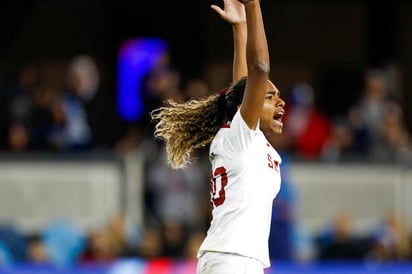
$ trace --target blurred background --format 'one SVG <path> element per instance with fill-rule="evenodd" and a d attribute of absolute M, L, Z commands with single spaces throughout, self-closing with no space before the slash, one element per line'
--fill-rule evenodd
<path fill-rule="evenodd" d="M 232 58 L 232 29 L 208 7 L 212 4 L 223 5 L 222 1 L 126 1 L 92 0 L 86 1 L 14 0 L 0 2 L 0 220 L 0 273 L 73 273 L 194 273 L 196 252 L 205 235 L 210 220 L 209 191 L 210 168 L 206 149 L 193 152 L 193 164 L 185 170 L 173 170 L 168 166 L 162 143 L 154 139 L 149 113 L 170 99 L 182 102 L 216 93 L 231 82 Z M 399 0 L 384 1 L 360 0 L 334 1 L 264 0 L 262 6 L 271 60 L 271 78 L 280 90 L 286 105 L 284 134 L 277 139 L 277 148 L 282 156 L 282 188 L 273 205 L 272 229 L 269 242 L 272 267 L 267 273 L 412 273 L 412 50 L 412 2 Z"/>

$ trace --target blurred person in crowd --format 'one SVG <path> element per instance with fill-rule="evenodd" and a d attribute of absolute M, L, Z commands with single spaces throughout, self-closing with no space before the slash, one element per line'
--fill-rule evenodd
<path fill-rule="evenodd" d="M 2 251 L 8 254 L 11 262 L 19 263 L 27 261 L 27 239 L 21 230 L 16 226 L 10 223 L 2 223 L 0 226 L 0 242 Z M 5 255 L 7 254 L 2 254 Z"/>
<path fill-rule="evenodd" d="M 82 262 L 95 263 L 109 263 L 121 257 L 126 257 L 139 255 L 136 247 L 143 241 L 140 234 L 140 227 L 132 222 L 125 212 L 121 211 L 111 216 L 103 227 L 97 227 L 87 234 L 87 240 L 85 249 L 84 249 L 80 259 Z"/>
<path fill-rule="evenodd" d="M 411 236 L 403 218 L 397 214 L 390 214 L 384 221 L 377 229 L 374 233 L 374 241 L 371 249 L 368 255 L 368 259 L 372 260 L 381 261 L 401 261 L 408 260 L 410 257 L 412 252 L 411 241 L 410 243 Z"/>
<path fill-rule="evenodd" d="M 88 263 L 95 264 L 110 263 L 114 261 L 119 257 L 116 251 L 115 246 L 112 241 L 109 231 L 105 228 L 97 228 L 88 233 L 85 247 L 79 259 L 80 263 Z"/>
<path fill-rule="evenodd" d="M 164 243 L 161 230 L 159 225 L 147 224 L 142 232 L 142 234 L 139 240 L 129 246 L 127 250 L 125 250 L 121 255 L 122 258 L 139 258 L 147 260 L 150 260 L 162 258 L 164 255 Z"/>
<path fill-rule="evenodd" d="M 207 196 L 203 194 L 207 191 L 209 177 L 207 173 L 203 171 L 200 160 L 190 164 L 190 168 L 177 170 L 172 169 L 168 164 L 164 150 L 161 147 L 152 145 L 155 150 L 151 150 L 152 158 L 147 161 L 145 175 L 146 180 L 145 185 L 145 197 L 147 205 L 159 223 L 162 224 L 167 221 L 173 219 L 189 229 L 197 229 L 204 226 L 205 215 L 198 213 L 207 211 L 204 208 L 207 203 Z"/>
<path fill-rule="evenodd" d="M 37 235 L 34 235 L 28 238 L 27 255 L 27 259 L 30 264 L 41 265 L 45 265 L 50 263 L 50 259 L 47 253 L 47 248 L 46 248 L 41 236 Z"/>
<path fill-rule="evenodd" d="M 141 257 L 148 260 L 158 258 L 162 255 L 163 249 L 163 240 L 160 233 L 159 229 L 151 227 L 147 227 L 144 232 L 143 235 L 141 243 L 138 245 L 137 252 L 137 256 Z"/>
<path fill-rule="evenodd" d="M 56 136 L 58 136 L 66 120 L 63 111 L 60 99 L 60 94 L 52 88 L 47 86 L 41 86 L 34 92 L 33 101 L 33 106 L 30 114 L 29 125 L 28 124 L 30 143 L 30 149 L 40 151 L 55 150 L 59 150 L 60 146 L 56 142 Z"/>
<path fill-rule="evenodd" d="M 142 94 L 144 106 L 144 115 L 142 119 L 143 124 L 150 125 L 148 134 L 153 135 L 153 125 L 150 121 L 150 113 L 155 109 L 162 106 L 167 105 L 167 100 L 172 99 L 178 102 L 183 102 L 185 99 L 182 90 L 180 89 L 181 79 L 181 74 L 167 62 L 160 62 L 160 64 L 151 70 L 144 79 L 143 83 Z"/>
<path fill-rule="evenodd" d="M 352 160 L 352 154 L 353 136 L 349 122 L 347 118 L 339 116 L 332 119 L 331 124 L 331 133 L 324 146 L 322 150 L 321 159 L 328 162 L 336 162 L 341 161 Z"/>
<path fill-rule="evenodd" d="M 106 229 L 110 238 L 111 245 L 114 249 L 116 254 L 120 256 L 125 253 L 128 253 L 130 248 L 136 246 L 141 240 L 141 229 L 140 225 L 136 224 L 125 212 L 121 211 L 112 216 L 109 220 Z"/>
<path fill-rule="evenodd" d="M 229 269 L 234 273 L 263 273 L 265 268 L 270 266 L 268 243 L 273 200 L 280 189 L 280 156 L 270 143 L 274 137 L 282 132 L 282 121 L 284 102 L 279 96 L 279 91 L 268 79 L 270 69 L 268 49 L 259 0 L 242 1 L 226 0 L 223 9 L 215 5 L 211 7 L 233 27 L 235 50 L 233 84 L 228 88 L 215 95 L 182 103 L 170 102 L 170 106 L 158 109 L 152 113 L 152 117 L 157 122 L 155 136 L 165 141 L 167 154 L 170 165 L 175 168 L 187 167 L 193 149 L 210 146 L 209 155 L 213 174 L 212 181 L 211 201 L 213 205 L 211 225 L 198 253 L 198 262 L 197 273 L 226 273 Z"/>
<path fill-rule="evenodd" d="M 128 152 L 138 149 L 145 140 L 153 135 L 154 128 L 150 118 L 150 112 L 159 107 L 167 104 L 167 100 L 172 98 L 177 101 L 181 102 L 185 99 L 180 88 L 180 73 L 170 65 L 170 57 L 167 52 L 164 54 L 154 68 L 150 70 L 144 78 L 141 85 L 141 93 L 144 108 L 142 117 L 136 122 L 126 125 L 126 128 L 123 134 L 118 140 L 113 147 L 116 153 L 123 155 Z"/>
<path fill-rule="evenodd" d="M 284 117 L 286 126 L 282 137 L 288 145 L 288 151 L 294 156 L 306 160 L 320 159 L 323 150 L 331 134 L 331 123 L 327 116 L 322 113 L 316 108 L 315 103 L 314 91 L 310 85 L 306 83 L 297 83 L 291 87 L 287 101 L 288 111 Z"/>
<path fill-rule="evenodd" d="M 379 153 L 382 154 L 387 155 L 387 157 L 397 163 L 412 163 L 412 147 L 411 138 L 409 133 L 404 122 L 404 113 L 402 109 L 400 104 L 396 101 L 392 100 L 387 103 L 383 111 L 383 115 L 379 130 L 383 145 L 379 148 L 381 152 Z"/>
<path fill-rule="evenodd" d="M 33 64 L 23 64 L 19 69 L 16 83 L 6 87 L 2 91 L 0 95 L 0 131 L 6 133 L 1 135 L 0 140 L 0 147 L 6 148 L 15 151 L 23 151 L 29 149 L 30 136 L 29 135 L 29 125 L 33 104 L 33 98 L 35 91 L 38 87 L 39 83 L 39 76 L 38 67 Z"/>
<path fill-rule="evenodd" d="M 6 129 L 6 148 L 12 151 L 34 151 L 55 150 L 60 148 L 56 142 L 61 128 L 65 122 L 65 118 L 61 107 L 59 94 L 53 86 L 47 83 L 46 79 L 40 79 L 39 75 L 49 68 L 46 66 L 40 69 L 36 66 L 30 64 L 24 66 L 20 69 L 18 81 L 16 85 L 6 89 L 3 94 L 4 100 L 4 109 L 7 122 Z"/>
<path fill-rule="evenodd" d="M 362 242 L 357 239 L 353 232 L 352 227 L 352 220 L 350 216 L 345 213 L 340 213 L 335 219 L 331 227 L 321 234 L 318 238 L 318 245 L 319 251 L 318 257 L 320 261 L 330 260 L 334 261 L 339 260 L 357 260 L 361 259 L 366 255 L 367 247 L 361 245 Z"/>
<path fill-rule="evenodd" d="M 175 70 L 171 64 L 170 59 L 171 59 L 168 51 L 165 51 L 154 65 L 152 69 L 148 71 L 146 75 L 145 75 L 141 84 L 142 97 L 144 108 L 145 122 L 148 117 L 150 112 L 155 109 L 162 105 L 162 101 L 166 98 L 168 93 L 173 93 L 177 90 L 180 83 L 180 74 Z"/>
<path fill-rule="evenodd" d="M 162 250 L 161 257 L 168 258 L 179 259 L 183 259 L 186 245 L 188 241 L 188 227 L 182 222 L 178 219 L 168 219 L 162 221 L 160 229 L 160 233 L 162 242 Z"/>
<path fill-rule="evenodd" d="M 7 133 L 8 138 L 7 142 L 8 146 L 7 145 L 8 150 L 12 151 L 13 152 L 23 152 L 28 150 L 29 148 L 30 137 L 29 134 L 28 127 L 24 122 L 20 121 L 13 121 L 11 125 L 10 124 Z"/>
<path fill-rule="evenodd" d="M 72 150 L 109 149 L 114 145 L 118 137 L 117 126 L 116 127 L 117 118 L 114 99 L 110 97 L 107 90 L 101 87 L 100 71 L 94 58 L 88 55 L 77 55 L 71 59 L 67 69 L 67 86 L 62 98 L 62 104 L 66 120 L 63 135 L 63 144 L 66 150 Z"/>
<path fill-rule="evenodd" d="M 294 229 L 292 234 L 293 256 L 293 261 L 301 263 L 306 263 L 315 261 L 317 258 L 318 252 L 315 240 L 312 233 L 308 227 L 297 219 L 294 224 Z"/>
<path fill-rule="evenodd" d="M 370 69 L 365 72 L 364 86 L 364 90 L 359 101 L 349 109 L 348 115 L 354 139 L 353 146 L 353 152 L 361 157 L 365 157 L 370 159 L 381 160 L 387 156 L 381 154 L 381 146 L 384 145 L 380 128 L 383 120 L 384 112 L 390 96 L 391 95 L 388 86 L 388 82 L 384 70 L 380 69 Z"/>
<path fill-rule="evenodd" d="M 180 76 L 179 72 L 171 67 L 165 67 L 152 70 L 147 76 L 145 84 L 146 84 L 144 92 L 145 96 L 144 97 L 145 106 L 147 109 L 145 114 L 149 114 L 152 110 L 157 108 L 164 104 L 165 99 L 172 99 L 178 101 L 183 101 L 182 93 L 180 89 Z"/>
<path fill-rule="evenodd" d="M 57 266 L 66 266 L 73 265 L 77 263 L 84 249 L 85 245 L 86 231 L 81 228 L 72 220 L 68 218 L 60 218 L 56 219 L 48 219 L 48 223 L 43 227 L 40 235 L 51 264 Z"/>
<path fill-rule="evenodd" d="M 117 212 L 119 213 L 115 214 L 109 218 L 108 222 L 106 227 L 109 238 L 112 245 L 116 251 L 117 254 L 121 254 L 124 250 L 126 250 L 129 244 L 128 239 L 127 231 L 126 228 L 126 224 L 127 220 L 126 215 L 124 212 Z"/>

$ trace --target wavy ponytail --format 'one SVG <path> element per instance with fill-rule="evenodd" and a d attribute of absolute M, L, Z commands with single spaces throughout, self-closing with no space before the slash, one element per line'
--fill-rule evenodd
<path fill-rule="evenodd" d="M 164 141 L 169 162 L 173 169 L 184 168 L 190 161 L 190 154 L 194 149 L 204 147 L 210 144 L 217 132 L 225 122 L 231 120 L 238 107 L 243 97 L 246 78 L 243 78 L 236 82 L 227 91 L 222 91 L 218 94 L 198 99 L 193 99 L 184 103 L 177 103 L 171 100 L 168 101 L 169 106 L 156 109 L 151 114 L 152 120 L 156 121 L 154 136 Z"/>

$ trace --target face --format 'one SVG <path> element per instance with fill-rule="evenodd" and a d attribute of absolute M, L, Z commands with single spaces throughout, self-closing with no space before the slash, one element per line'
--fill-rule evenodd
<path fill-rule="evenodd" d="M 284 109 L 285 103 L 280 97 L 279 91 L 272 82 L 268 81 L 267 87 L 267 91 L 265 96 L 265 100 L 260 118 L 260 129 L 269 140 L 271 136 L 281 134 L 283 126 L 282 119 L 284 115 L 285 111 Z"/>

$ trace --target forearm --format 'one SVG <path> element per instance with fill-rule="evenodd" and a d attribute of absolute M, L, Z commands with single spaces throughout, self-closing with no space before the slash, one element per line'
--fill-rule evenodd
<path fill-rule="evenodd" d="M 233 81 L 236 81 L 245 76 L 247 76 L 247 71 L 246 50 L 247 28 L 246 22 L 241 22 L 243 23 L 232 24 L 233 34 L 234 49 L 233 64 Z"/>
<path fill-rule="evenodd" d="M 270 69 L 268 48 L 260 6 L 260 1 L 251 1 L 245 4 L 247 23 L 247 36 L 246 55 L 248 71 L 249 77 L 251 73 L 263 73 L 268 74 Z"/>
<path fill-rule="evenodd" d="M 247 81 L 244 95 L 240 109 L 242 116 L 249 127 L 249 128 L 254 129 L 261 113 L 267 88 L 267 84 L 270 67 L 269 66 L 269 56 L 266 38 L 260 6 L 259 0 L 252 0 L 250 1 L 242 0 L 245 6 L 247 26 L 246 58 L 247 62 Z"/>

